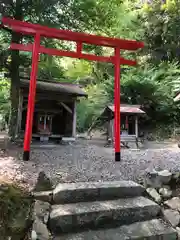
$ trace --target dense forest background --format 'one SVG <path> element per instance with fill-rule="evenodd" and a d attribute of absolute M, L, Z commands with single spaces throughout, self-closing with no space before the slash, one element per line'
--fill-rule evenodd
<path fill-rule="evenodd" d="M 4 16 L 9 16 L 19 20 L 23 20 L 41 24 L 62 29 L 69 29 L 75 31 L 81 31 L 100 35 L 116 37 L 139 40 L 145 42 L 145 48 L 135 54 L 127 52 L 121 53 L 128 58 L 135 58 L 139 61 L 139 66 L 135 68 L 123 66 L 121 73 L 121 97 L 124 102 L 135 104 L 140 104 L 147 113 L 146 126 L 157 131 L 161 131 L 164 134 L 173 132 L 174 127 L 178 127 L 180 116 L 180 105 L 173 102 L 173 98 L 176 92 L 180 91 L 180 0 L 154 0 L 149 1 L 135 0 L 72 0 L 67 2 L 66 0 L 0 0 L 0 13 Z M 98 116 L 105 105 L 113 102 L 113 87 L 114 81 L 113 76 L 114 72 L 112 64 L 102 63 L 90 62 L 64 58 L 58 58 L 45 55 L 41 55 L 40 59 L 38 77 L 42 79 L 71 82 L 78 83 L 84 86 L 89 96 L 88 99 L 81 100 L 78 107 L 78 131 L 86 131 L 94 119 Z M 29 69 L 31 65 L 31 54 L 23 52 L 13 51 L 7 50 L 11 41 L 18 43 L 33 41 L 29 38 L 23 38 L 20 34 L 14 33 L 5 28 L 1 28 L 0 39 L 0 113 L 9 120 L 10 128 L 10 135 L 15 138 L 19 92 L 19 80 L 25 69 Z M 48 47 L 55 47 L 63 49 L 70 49 L 74 47 L 62 41 L 44 39 L 43 44 Z M 93 52 L 97 54 L 111 54 L 111 49 L 98 47 L 91 48 L 87 45 L 85 49 L 88 52 Z"/>

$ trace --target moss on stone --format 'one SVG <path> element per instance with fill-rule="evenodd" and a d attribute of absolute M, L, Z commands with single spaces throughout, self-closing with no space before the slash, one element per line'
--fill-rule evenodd
<path fill-rule="evenodd" d="M 41 191 L 45 191 L 52 190 L 53 185 L 50 179 L 46 175 L 42 170 L 39 174 L 35 188 L 32 190 L 36 192 Z"/>
<path fill-rule="evenodd" d="M 33 202 L 31 196 L 30 198 L 30 194 L 23 189 L 19 187 L 14 184 L 7 184 L 3 183 L 5 184 L 0 184 L 0 235 L 2 240 L 6 240 L 9 236 L 13 240 L 19 240 L 24 239 L 25 236 L 31 223 L 31 215 Z"/>

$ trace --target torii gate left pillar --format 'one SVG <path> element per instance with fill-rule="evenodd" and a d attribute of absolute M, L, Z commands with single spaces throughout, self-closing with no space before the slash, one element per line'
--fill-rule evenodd
<path fill-rule="evenodd" d="M 115 161 L 121 161 L 120 146 L 120 65 L 126 64 L 132 66 L 136 65 L 136 61 L 130 60 L 125 59 L 120 56 L 120 50 L 136 50 L 143 47 L 145 45 L 141 42 L 133 41 L 114 38 L 105 37 L 63 30 L 55 29 L 35 24 L 20 21 L 9 18 L 3 17 L 1 26 L 5 26 L 10 28 L 14 31 L 18 32 L 25 35 L 30 35 L 34 36 L 34 43 L 25 45 L 19 44 L 11 43 L 11 49 L 32 52 L 32 67 L 31 71 L 30 80 L 28 102 L 26 122 L 26 126 L 24 140 L 24 150 L 23 159 L 27 161 L 30 157 L 30 148 L 32 136 L 32 126 L 33 122 L 34 108 L 36 92 L 36 81 L 38 66 L 39 54 L 41 53 L 58 56 L 62 56 L 83 59 L 94 61 L 109 62 L 114 64 L 114 93 L 115 119 L 114 123 L 115 135 Z M 76 43 L 76 51 L 68 51 L 46 48 L 40 44 L 42 37 L 53 38 L 61 40 L 72 41 Z M 83 44 L 97 45 L 100 46 L 110 47 L 114 49 L 114 55 L 106 57 L 107 56 L 95 56 L 97 55 L 83 53 Z"/>

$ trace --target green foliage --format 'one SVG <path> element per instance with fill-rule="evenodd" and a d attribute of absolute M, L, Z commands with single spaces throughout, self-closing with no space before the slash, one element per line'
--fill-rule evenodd
<path fill-rule="evenodd" d="M 86 61 L 82 60 L 76 60 L 66 59 L 66 63 L 64 76 L 71 79 L 76 80 L 77 83 L 78 81 L 78 80 L 83 78 L 92 74 L 92 64 Z"/>
<path fill-rule="evenodd" d="M 115 0 L 81 0 L 63 1 L 52 0 L 54 1 L 41 0 L 33 2 L 28 0 L 7 1 L 3 0 L 2 9 L 3 14 L 28 21 L 62 29 L 68 29 L 78 31 L 83 31 L 94 34 L 140 40 L 145 41 L 145 47 L 142 51 L 138 52 L 138 60 L 141 66 L 137 68 L 122 67 L 121 76 L 121 97 L 123 102 L 134 104 L 140 104 L 145 110 L 148 116 L 147 123 L 157 127 L 161 130 L 161 126 L 176 124 L 180 116 L 179 106 L 173 102 L 174 93 L 180 91 L 180 80 L 179 76 L 180 70 L 179 66 L 180 56 L 180 2 L 172 0 L 163 1 L 159 0 L 153 1 L 139 1 L 127 0 L 123 1 Z M 85 86 L 87 92 L 89 97 L 81 101 L 78 107 L 78 129 L 81 131 L 86 130 L 92 122 L 101 112 L 105 105 L 113 102 L 114 86 L 114 70 L 112 64 L 102 63 L 97 63 L 64 58 L 59 58 L 43 55 L 40 57 L 39 72 L 39 78 L 44 79 L 54 79 L 79 83 Z M 7 50 L 11 37 L 11 33 L 4 31 L 0 34 L 0 68 L 7 71 L 11 71 L 10 66 L 11 58 L 10 54 Z M 63 41 L 42 39 L 42 44 L 47 47 L 73 50 L 73 45 Z M 8 86 L 2 88 L 0 85 L 0 102 L 4 103 L 0 106 L 0 112 L 8 112 L 9 106 Z M 85 45 L 83 51 L 90 53 L 94 53 L 98 55 L 111 55 L 114 53 L 110 49 L 94 46 Z M 30 67 L 31 61 L 31 54 L 27 53 L 20 53 L 19 65 L 25 67 Z M 135 58 L 136 54 L 123 51 L 120 53 L 127 58 Z M 33 41 L 32 39 L 24 38 L 25 43 Z"/>
<path fill-rule="evenodd" d="M 176 60 L 179 61 L 180 57 L 180 48 L 179 44 L 180 40 L 180 26 L 178 23 L 180 19 L 180 1 L 171 1 L 173 0 L 166 1 L 166 4 L 162 4 L 162 1 L 153 1 L 149 4 L 149 8 L 141 11 L 141 26 L 143 27 L 144 35 L 144 39 L 146 43 L 145 53 L 148 54 L 150 59 L 152 63 L 158 63 L 162 61 L 172 61 Z"/>
<path fill-rule="evenodd" d="M 5 189 L 1 191 L 0 206 L 0 213 L 1 211 L 0 220 L 0 230 L 1 238 L 4 239 L 10 239 L 8 238 L 17 239 L 24 239 L 27 229 L 27 219 L 31 217 L 30 214 L 32 202 L 32 200 L 27 192 L 17 186 L 13 184 L 5 183 L 2 184 L 2 189 L 4 188 Z"/>
<path fill-rule="evenodd" d="M 4 116 L 5 117 L 9 114 L 10 106 L 10 100 L 9 95 L 10 83 L 9 79 L 4 78 L 4 74 L 2 71 L 1 75 L 2 75 L 0 78 L 0 114 Z"/>
<path fill-rule="evenodd" d="M 180 115 L 179 104 L 174 104 L 173 99 L 175 92 L 180 92 L 180 80 L 179 75 L 180 71 L 179 64 L 180 57 L 179 38 L 180 25 L 178 24 L 179 20 L 180 1 L 166 1 L 166 4 L 162 4 L 162 1 L 158 0 L 141 5 L 136 1 L 125 1 L 117 15 L 116 23 L 110 28 L 110 32 L 116 36 L 119 36 L 128 38 L 130 37 L 143 40 L 145 43 L 145 47 L 140 56 L 139 60 L 142 66 L 134 69 L 126 67 L 122 69 L 121 80 L 121 94 L 122 102 L 133 104 L 139 104 L 143 107 L 149 117 L 146 121 L 146 125 L 150 125 L 159 129 L 167 128 L 169 133 L 169 131 L 172 125 L 177 125 L 179 120 Z M 113 102 L 114 86 L 113 68 L 111 68 L 106 64 L 99 69 L 103 78 L 104 93 L 106 97 L 106 103 Z M 94 117 L 90 118 L 92 119 L 99 114 L 94 111 L 88 114 Z M 96 98 L 95 102 L 98 102 L 98 96 L 93 96 Z M 106 73 L 106 77 L 104 77 L 104 73 Z M 83 110 L 87 107 L 83 106 Z M 86 104 L 88 105 L 88 100 Z"/>
<path fill-rule="evenodd" d="M 77 127 L 80 132 L 81 132 L 88 129 L 87 128 L 91 125 L 92 121 L 96 119 L 100 114 L 107 103 L 108 100 L 106 92 L 104 88 L 104 84 L 102 83 L 95 85 L 90 85 L 90 86 L 86 88 L 86 90 L 88 94 L 88 99 L 81 100 L 80 104 L 79 104 L 77 109 L 78 117 L 77 121 L 78 123 Z"/>
<path fill-rule="evenodd" d="M 141 105 L 146 112 L 148 116 L 145 124 L 152 126 L 165 125 L 172 124 L 179 119 L 180 116 L 179 105 L 175 105 L 173 101 L 174 92 L 173 89 L 173 83 L 175 79 L 179 78 L 180 69 L 178 63 L 167 63 L 163 62 L 157 66 L 149 65 L 149 66 L 132 69 L 127 69 L 121 76 L 121 100 L 123 103 L 136 104 Z M 112 75 L 111 77 L 103 82 L 103 83 L 92 86 L 87 90 L 89 96 L 89 100 L 84 100 L 80 103 L 79 108 L 79 125 L 85 129 L 87 129 L 94 119 L 100 115 L 102 109 L 109 103 L 113 103 L 114 95 L 114 79 Z"/>
<path fill-rule="evenodd" d="M 127 73 L 123 74 L 122 79 L 121 87 L 122 93 L 122 101 L 132 104 L 138 104 L 142 106 L 147 113 L 149 118 L 150 122 L 155 124 L 158 123 L 172 123 L 177 112 L 178 108 L 174 105 L 173 100 L 173 87 L 172 82 L 176 79 L 179 74 L 180 68 L 176 63 L 162 63 L 157 66 L 148 66 L 148 68 L 140 68 L 132 70 Z"/>
<path fill-rule="evenodd" d="M 47 57 L 47 58 L 39 63 L 38 68 L 38 76 L 40 79 L 51 80 L 58 78 L 61 79 L 63 76 L 63 70 L 62 68 L 56 60 L 56 59 L 51 57 Z"/>

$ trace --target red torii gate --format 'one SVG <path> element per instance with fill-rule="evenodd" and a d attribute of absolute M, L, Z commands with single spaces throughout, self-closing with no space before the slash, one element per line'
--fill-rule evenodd
<path fill-rule="evenodd" d="M 121 157 L 120 150 L 120 65 L 124 64 L 132 66 L 136 65 L 136 61 L 130 60 L 125 59 L 120 56 L 120 50 L 136 50 L 143 47 L 145 45 L 141 42 L 120 39 L 87 34 L 84 33 L 74 32 L 67 30 L 61 30 L 39 25 L 26 22 L 20 21 L 5 17 L 2 17 L 2 25 L 8 27 L 13 31 L 18 32 L 25 35 L 30 35 L 34 36 L 34 43 L 25 45 L 21 44 L 11 43 L 10 48 L 16 50 L 32 52 L 32 66 L 30 78 L 29 94 L 28 99 L 28 103 L 25 134 L 24 139 L 24 150 L 23 159 L 27 161 L 30 157 L 30 146 L 32 135 L 32 128 L 34 109 L 36 90 L 36 81 L 38 66 L 39 54 L 41 53 L 58 56 L 63 56 L 88 60 L 93 61 L 109 62 L 113 64 L 115 69 L 114 75 L 115 79 L 114 86 L 114 94 L 115 116 L 115 161 L 120 161 Z M 41 37 L 52 38 L 62 40 L 71 41 L 76 43 L 76 51 L 67 51 L 54 49 L 50 48 L 46 48 L 40 44 Z M 98 56 L 91 54 L 87 54 L 83 53 L 83 44 L 86 44 L 102 46 L 114 48 L 114 56 Z"/>

